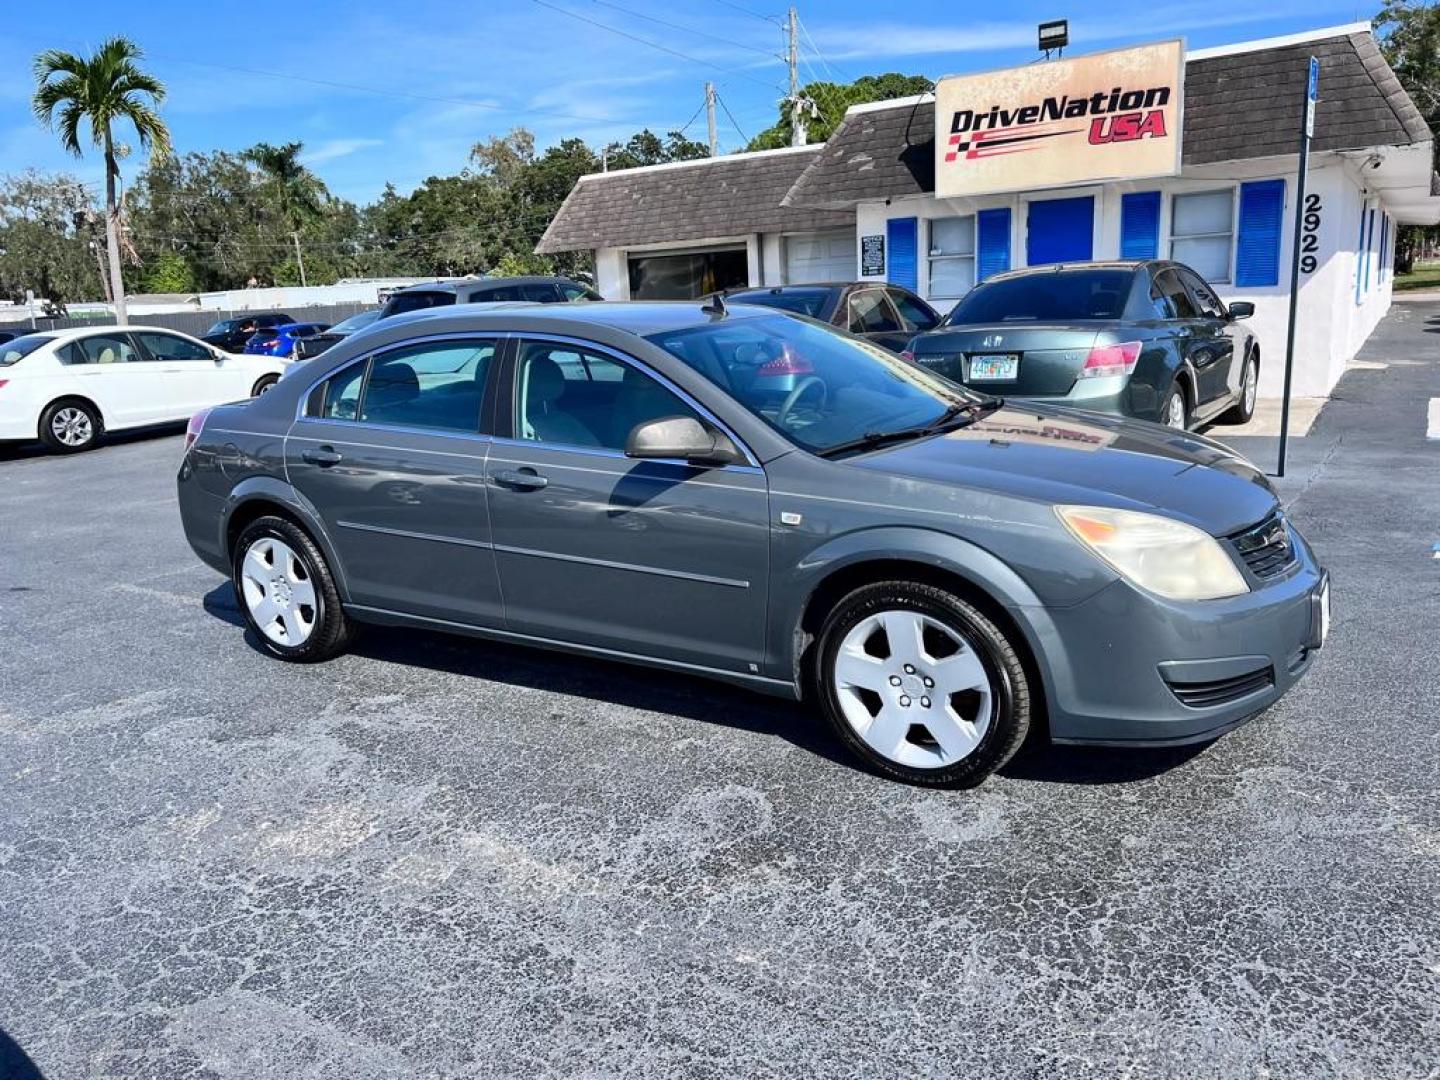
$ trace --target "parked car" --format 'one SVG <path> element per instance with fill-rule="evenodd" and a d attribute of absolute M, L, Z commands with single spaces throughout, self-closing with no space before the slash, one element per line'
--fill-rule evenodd
<path fill-rule="evenodd" d="M 377 309 L 352 316 L 322 331 L 307 335 L 300 336 L 295 339 L 293 356 L 297 361 L 313 358 L 351 334 L 370 325 L 380 318 L 381 312 Z"/>
<path fill-rule="evenodd" d="M 1243 300 L 1225 304 L 1196 272 L 1183 264 L 1165 261 L 1072 264 L 1021 270 L 998 275 L 975 287 L 956 305 L 939 328 L 916 338 L 907 348 L 917 363 L 976 389 L 1160 422 L 1181 430 L 1217 420 L 1244 424 L 1254 415 L 1261 351 L 1254 335 L 1238 323 L 1254 314 L 1254 305 Z"/>
<path fill-rule="evenodd" d="M 212 325 L 200 339 L 204 342 L 233 353 L 240 353 L 257 330 L 270 328 L 295 322 L 293 318 L 281 312 L 268 312 L 221 320 Z"/>
<path fill-rule="evenodd" d="M 177 421 L 218 403 L 261 394 L 275 385 L 286 364 L 278 359 L 231 354 L 176 331 L 156 327 L 130 326 L 35 332 L 0 345 L 0 440 L 40 440 L 55 451 L 70 452 L 92 449 L 106 432 Z"/>
<path fill-rule="evenodd" d="M 523 276 L 504 278 L 467 278 L 462 280 L 426 283 L 408 287 L 391 295 L 382 308 L 381 319 L 408 312 L 465 303 L 522 302 L 551 303 L 603 300 L 600 294 L 589 286 L 566 277 L 546 276 Z"/>
<path fill-rule="evenodd" d="M 243 352 L 252 355 L 266 355 L 290 358 L 294 356 L 297 339 L 329 330 L 329 324 L 321 323 L 292 323 L 268 329 L 257 330 L 246 343 Z"/>
<path fill-rule="evenodd" d="M 391 319 L 328 351 L 253 403 L 223 406 L 192 419 L 177 488 L 184 530 L 198 556 L 231 579 L 254 640 L 279 659 L 314 662 L 342 652 L 361 622 L 440 629 L 705 675 L 813 703 L 858 758 L 885 775 L 922 784 L 973 784 L 1004 763 L 1042 712 L 1055 740 L 1125 745 L 1178 744 L 1214 738 L 1271 705 L 1309 669 L 1328 627 L 1328 579 L 1261 472 L 1218 443 L 1144 424 L 978 395 L 861 339 L 770 309 L 709 302 L 458 308 Z M 805 361 L 813 374 L 782 396 L 754 386 L 754 366 L 785 356 Z"/>
<path fill-rule="evenodd" d="M 903 350 L 916 334 L 933 329 L 940 321 L 940 316 L 928 303 L 902 287 L 879 282 L 801 284 L 729 290 L 724 295 L 729 302 L 761 305 L 805 315 L 844 329 L 897 352 Z"/>
<path fill-rule="evenodd" d="M 21 336 L 26 332 L 21 330 L 0 330 L 0 344 L 13 340 Z"/>

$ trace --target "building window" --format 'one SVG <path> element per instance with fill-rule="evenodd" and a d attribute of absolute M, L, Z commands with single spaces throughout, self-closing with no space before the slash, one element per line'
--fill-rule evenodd
<path fill-rule="evenodd" d="M 928 295 L 933 299 L 960 298 L 975 284 L 975 216 L 930 219 L 929 271 L 930 275 Z"/>
<path fill-rule="evenodd" d="M 1231 254 L 1233 242 L 1234 200 L 1233 188 L 1220 191 L 1174 194 L 1172 203 L 1170 255 L 1172 259 L 1192 267 L 1208 282 L 1223 283 L 1230 281 Z"/>

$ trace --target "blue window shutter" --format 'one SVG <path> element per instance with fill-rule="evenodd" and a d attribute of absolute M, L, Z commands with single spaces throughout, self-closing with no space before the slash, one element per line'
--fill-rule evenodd
<path fill-rule="evenodd" d="M 1122 198 L 1120 252 L 1122 259 L 1146 260 L 1157 258 L 1158 252 L 1161 194 L 1157 191 L 1124 194 Z"/>
<path fill-rule="evenodd" d="M 977 244 L 976 279 L 977 283 L 1011 268 L 1011 210 L 1007 208 L 980 210 L 977 214 Z"/>
<path fill-rule="evenodd" d="M 1374 224 L 1375 212 L 1372 208 L 1368 213 L 1368 224 L 1365 243 L 1364 260 L 1364 290 L 1368 293 L 1370 289 L 1370 271 L 1372 260 L 1372 252 L 1375 236 Z"/>
<path fill-rule="evenodd" d="M 1238 287 L 1274 286 L 1279 283 L 1280 258 L 1285 196 L 1285 181 L 1279 179 L 1241 183 L 1234 283 Z"/>
<path fill-rule="evenodd" d="M 1035 201 L 1029 202 L 1027 211 L 1026 263 L 1031 266 L 1088 261 L 1093 258 L 1094 197 L 1089 196 Z"/>
<path fill-rule="evenodd" d="M 913 291 L 918 288 L 918 221 L 914 216 L 909 218 L 889 219 L 887 223 L 887 281 Z"/>
<path fill-rule="evenodd" d="M 1362 302 L 1364 279 L 1364 254 L 1367 243 L 1366 231 L 1367 213 L 1366 207 L 1362 204 L 1359 239 L 1357 243 L 1355 270 L 1355 301 L 1358 306 Z"/>
<path fill-rule="evenodd" d="M 1388 252 L 1390 219 L 1387 214 L 1382 212 L 1381 221 L 1380 261 L 1377 273 L 1377 280 L 1384 280 L 1389 268 Z"/>

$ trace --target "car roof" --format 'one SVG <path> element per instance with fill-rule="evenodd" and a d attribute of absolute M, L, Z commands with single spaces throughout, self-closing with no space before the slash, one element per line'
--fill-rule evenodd
<path fill-rule="evenodd" d="M 38 328 L 30 333 L 51 335 L 58 341 L 69 341 L 88 336 L 129 332 L 151 332 L 172 333 L 194 338 L 195 335 L 170 327 L 139 324 L 129 324 L 125 326 L 107 324 L 74 328 L 49 330 Z"/>
<path fill-rule="evenodd" d="M 439 291 L 457 293 L 461 290 L 466 290 L 481 287 L 499 287 L 528 284 L 545 284 L 564 283 L 583 284 L 566 277 L 557 275 L 527 275 L 521 276 L 488 278 L 484 277 L 465 278 L 459 280 L 427 282 L 408 286 L 390 295 L 397 295 L 414 292 L 434 292 Z"/>
<path fill-rule="evenodd" d="M 559 334 L 568 329 L 601 326 L 642 337 L 673 330 L 705 325 L 716 320 L 711 312 L 703 309 L 704 300 L 678 301 L 633 301 L 578 304 L 549 304 L 517 302 L 461 304 L 406 313 L 381 320 L 374 326 L 416 325 L 431 321 L 448 321 L 468 316 L 477 328 L 506 321 L 507 316 L 523 315 L 528 324 L 545 323 Z M 774 308 L 742 304 L 727 305 L 726 318 L 785 317 Z"/>

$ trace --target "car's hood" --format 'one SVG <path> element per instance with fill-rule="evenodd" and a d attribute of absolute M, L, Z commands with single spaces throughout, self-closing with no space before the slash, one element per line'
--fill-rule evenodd
<path fill-rule="evenodd" d="M 1266 518 L 1278 504 L 1275 494 L 1264 474 L 1228 448 L 1211 440 L 1145 422 L 1100 416 L 1068 409 L 1020 403 L 1006 406 L 967 427 L 935 437 L 903 443 L 849 460 L 855 466 L 931 481 L 977 487 L 1050 502 L 1102 505 L 1161 512 L 1185 520 L 1217 536 L 1237 532 Z"/>

